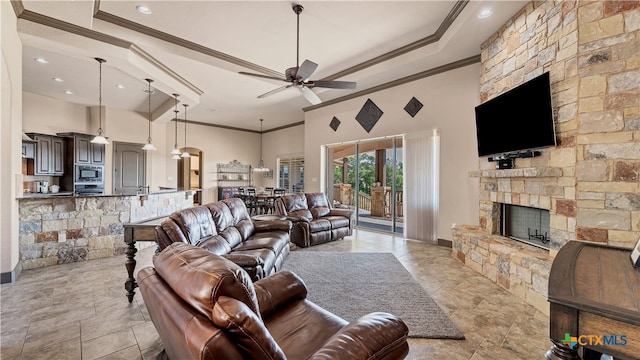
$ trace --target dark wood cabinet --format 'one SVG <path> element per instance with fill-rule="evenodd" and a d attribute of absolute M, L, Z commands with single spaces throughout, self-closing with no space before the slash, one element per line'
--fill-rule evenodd
<path fill-rule="evenodd" d="M 104 165 L 105 161 L 105 144 L 96 144 L 91 142 L 92 137 L 75 134 L 74 138 L 75 158 L 75 163 L 80 164 Z"/>
<path fill-rule="evenodd" d="M 36 134 L 30 134 L 36 142 L 35 147 L 35 168 L 34 175 L 60 176 L 64 175 L 64 139 L 55 136 Z"/>

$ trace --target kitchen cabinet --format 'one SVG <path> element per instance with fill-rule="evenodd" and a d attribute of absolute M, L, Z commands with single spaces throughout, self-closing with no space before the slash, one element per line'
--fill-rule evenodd
<path fill-rule="evenodd" d="M 22 157 L 25 158 L 30 159 L 34 159 L 35 157 L 35 150 L 36 146 L 35 142 L 27 141 L 23 141 L 22 144 Z"/>
<path fill-rule="evenodd" d="M 105 161 L 105 144 L 96 144 L 91 142 L 92 136 L 87 136 L 75 134 L 74 139 L 75 159 L 75 163 L 80 164 L 104 165 Z"/>
<path fill-rule="evenodd" d="M 36 141 L 35 152 L 35 170 L 34 175 L 60 176 L 64 175 L 64 139 L 55 136 L 38 134 L 29 134 Z"/>

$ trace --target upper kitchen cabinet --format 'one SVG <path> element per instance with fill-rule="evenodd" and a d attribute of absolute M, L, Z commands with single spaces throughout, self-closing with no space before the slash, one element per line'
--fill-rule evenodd
<path fill-rule="evenodd" d="M 43 134 L 30 133 L 29 136 L 36 141 L 35 154 L 35 168 L 34 175 L 60 176 L 64 175 L 64 139 L 55 136 Z"/>
<path fill-rule="evenodd" d="M 91 135 L 76 133 L 58 133 L 59 136 L 67 137 L 67 146 L 68 144 L 70 154 L 67 156 L 73 156 L 73 164 L 105 165 L 105 145 L 92 143 L 93 136 Z"/>

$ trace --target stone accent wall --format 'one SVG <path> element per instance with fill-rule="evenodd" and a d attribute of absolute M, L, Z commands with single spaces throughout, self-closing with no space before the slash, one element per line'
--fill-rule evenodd
<path fill-rule="evenodd" d="M 576 172 L 576 201 L 577 213 L 576 236 L 578 240 L 606 243 L 610 245 L 632 248 L 640 236 L 640 66 L 640 1 L 608 1 L 604 2 L 581 2 L 578 11 L 579 18 L 578 37 L 578 74 L 580 81 L 578 92 L 578 110 L 576 144 L 577 153 Z"/>
<path fill-rule="evenodd" d="M 510 252 L 510 257 L 521 258 L 523 251 L 522 246 L 515 242 L 506 249 L 500 246 L 479 251 L 474 243 L 479 231 L 494 241 L 507 245 L 511 242 L 497 235 L 500 216 L 498 202 L 548 209 L 550 213 L 551 247 L 546 262 L 550 264 L 558 249 L 571 240 L 590 241 L 631 248 L 640 235 L 640 87 L 640 1 L 533 1 L 527 5 L 481 46 L 480 100 L 484 102 L 549 70 L 558 146 L 543 150 L 540 157 L 516 160 L 516 170 L 495 170 L 495 165 L 480 157 L 480 171 L 471 174 L 480 177 L 480 228 L 462 227 L 454 230 L 453 257 L 493 279 L 492 271 L 482 267 L 503 256 L 499 253 Z M 496 282 L 514 294 L 520 293 L 520 284 L 514 285 L 513 280 L 518 278 L 517 272 L 529 274 L 540 270 L 538 283 L 548 277 L 549 267 L 532 262 L 528 272 L 509 265 L 508 282 L 506 273 L 495 277 Z M 525 295 L 523 299 L 535 306 L 539 301 Z M 546 296 L 546 290 L 540 292 L 539 286 L 535 293 Z"/>
<path fill-rule="evenodd" d="M 20 199 L 19 214 L 19 245 L 22 269 L 29 269 L 124 254 L 126 246 L 124 242 L 124 223 L 139 221 L 148 218 L 166 215 L 193 205 L 193 196 L 186 197 L 184 192 L 147 195 L 149 199 L 141 203 L 138 196 L 69 197 L 26 198 Z M 151 242 L 145 246 L 154 246 Z"/>

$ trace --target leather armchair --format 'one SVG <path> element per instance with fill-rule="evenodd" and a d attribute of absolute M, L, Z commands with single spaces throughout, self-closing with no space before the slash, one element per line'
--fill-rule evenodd
<path fill-rule="evenodd" d="M 229 260 L 185 243 L 173 243 L 153 258 L 154 267 L 140 269 L 137 279 L 146 307 L 165 347 L 166 354 L 171 359 L 223 359 L 227 360 L 256 359 L 403 359 L 408 353 L 407 335 L 408 330 L 404 322 L 392 314 L 379 312 L 366 315 L 350 323 L 306 300 L 307 290 L 302 280 L 291 272 L 282 271 L 253 283 L 245 271 Z"/>
<path fill-rule="evenodd" d="M 286 215 L 288 219 L 293 222 L 293 227 L 291 233 L 291 242 L 301 247 L 306 247 L 336 240 L 342 239 L 346 236 L 352 235 L 355 222 L 355 212 L 349 209 L 333 209 L 329 200 L 324 193 L 307 193 L 303 194 L 295 194 L 283 196 L 275 200 L 275 209 L 277 214 Z"/>

